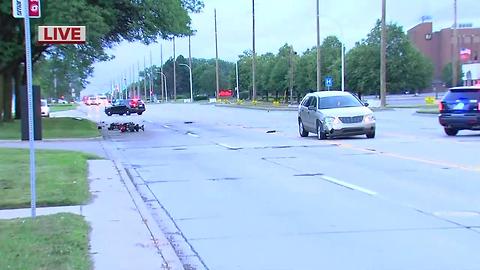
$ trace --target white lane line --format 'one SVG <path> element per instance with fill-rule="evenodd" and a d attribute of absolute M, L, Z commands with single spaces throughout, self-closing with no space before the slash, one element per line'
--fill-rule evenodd
<path fill-rule="evenodd" d="M 217 145 L 221 146 L 230 150 L 238 150 L 243 148 L 240 147 L 235 147 L 222 143 L 217 143 Z"/>
<path fill-rule="evenodd" d="M 349 183 L 342 181 L 332 177 L 326 176 L 322 176 L 321 178 L 327 181 L 341 186 L 367 194 L 372 196 L 376 196 L 378 193 Z"/>
<path fill-rule="evenodd" d="M 163 127 L 169 129 L 171 127 L 168 125 L 163 125 Z"/>
<path fill-rule="evenodd" d="M 199 138 L 200 136 L 196 134 L 189 132 L 187 132 L 187 136 L 188 135 L 192 137 Z"/>

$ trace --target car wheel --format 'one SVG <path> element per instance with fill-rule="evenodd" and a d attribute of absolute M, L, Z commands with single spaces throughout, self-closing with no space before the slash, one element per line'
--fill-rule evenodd
<path fill-rule="evenodd" d="M 126 112 L 126 115 L 131 115 L 131 113 L 128 109 Z"/>
<path fill-rule="evenodd" d="M 299 128 L 299 133 L 301 137 L 307 137 L 309 134 L 309 132 L 305 131 L 305 129 L 303 123 L 301 119 L 300 118 L 298 122 Z"/>
<path fill-rule="evenodd" d="M 106 114 L 109 116 L 112 116 L 112 112 L 108 111 Z"/>
<path fill-rule="evenodd" d="M 325 140 L 327 137 L 325 132 L 323 128 L 323 124 L 321 122 L 317 121 L 317 139 L 320 140 Z"/>
<path fill-rule="evenodd" d="M 447 135 L 450 136 L 456 136 L 458 134 L 459 130 L 452 128 L 445 128 L 444 130 Z"/>
<path fill-rule="evenodd" d="M 143 114 L 143 112 L 139 112 L 136 114 L 141 115 Z"/>
<path fill-rule="evenodd" d="M 375 134 L 376 136 L 375 131 L 375 130 L 372 131 L 366 134 L 366 137 L 369 139 L 371 139 L 375 138 Z"/>

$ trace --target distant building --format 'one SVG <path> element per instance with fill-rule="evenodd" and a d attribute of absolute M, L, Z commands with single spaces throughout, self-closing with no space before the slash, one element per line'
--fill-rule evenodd
<path fill-rule="evenodd" d="M 452 62 L 453 56 L 453 49 L 454 45 L 453 36 L 453 28 L 447 28 L 433 33 L 433 26 L 432 22 L 424 22 L 408 30 L 408 35 L 413 44 L 426 56 L 432 60 L 435 69 L 434 78 L 434 82 L 438 83 L 442 82 L 442 71 L 446 66 Z M 480 63 L 480 28 L 473 28 L 472 25 L 460 25 L 457 30 L 458 38 L 458 59 L 463 63 Z"/>

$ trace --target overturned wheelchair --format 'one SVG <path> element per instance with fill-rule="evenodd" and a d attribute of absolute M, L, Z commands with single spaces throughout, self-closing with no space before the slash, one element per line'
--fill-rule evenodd
<path fill-rule="evenodd" d="M 109 127 L 108 126 L 108 130 L 118 130 L 121 132 L 139 132 L 140 130 L 144 131 L 145 130 L 144 125 L 140 125 L 132 122 L 129 122 L 125 123 L 111 123 Z"/>

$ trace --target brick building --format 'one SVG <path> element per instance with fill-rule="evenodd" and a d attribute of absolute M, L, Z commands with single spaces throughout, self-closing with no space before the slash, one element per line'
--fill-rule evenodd
<path fill-rule="evenodd" d="M 414 27 L 407 32 L 410 39 L 415 46 L 426 56 L 432 60 L 435 69 L 434 78 L 435 82 L 442 82 L 442 71 L 446 65 L 452 62 L 453 56 L 453 49 L 454 45 L 453 38 L 453 28 L 447 28 L 433 33 L 433 26 L 432 22 L 424 22 Z M 464 27 L 457 28 L 458 42 L 458 60 L 460 61 L 460 49 L 468 49 L 471 53 L 469 59 L 463 59 L 462 63 L 471 63 L 480 62 L 480 28 Z"/>

